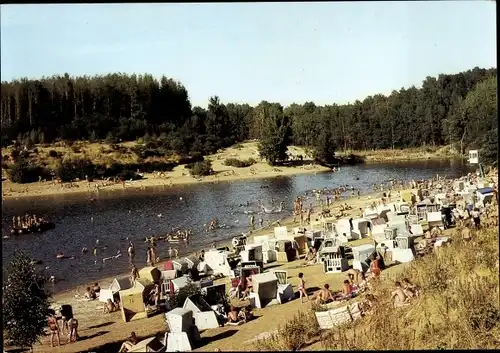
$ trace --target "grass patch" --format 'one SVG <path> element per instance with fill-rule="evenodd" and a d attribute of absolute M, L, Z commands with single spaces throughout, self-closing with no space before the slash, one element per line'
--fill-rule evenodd
<path fill-rule="evenodd" d="M 245 160 L 241 160 L 236 158 L 228 158 L 224 160 L 223 164 L 226 166 L 241 168 L 249 167 L 257 163 L 257 162 L 254 158 L 250 158 Z"/>
<path fill-rule="evenodd" d="M 286 322 L 278 328 L 277 332 L 273 333 L 269 338 L 258 340 L 255 344 L 257 350 L 262 351 L 296 351 L 306 346 L 309 341 L 320 333 L 319 326 L 313 311 L 310 310 L 306 311 L 300 311 L 290 320 Z"/>

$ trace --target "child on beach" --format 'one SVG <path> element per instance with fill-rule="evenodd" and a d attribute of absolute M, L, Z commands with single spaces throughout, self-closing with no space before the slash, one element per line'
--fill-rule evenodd
<path fill-rule="evenodd" d="M 303 303 L 303 296 L 304 298 L 304 295 L 308 302 L 309 300 L 309 298 L 306 290 L 304 277 L 303 273 L 299 273 L 298 276 L 299 280 L 299 284 L 298 289 L 300 295 L 301 303 Z"/>

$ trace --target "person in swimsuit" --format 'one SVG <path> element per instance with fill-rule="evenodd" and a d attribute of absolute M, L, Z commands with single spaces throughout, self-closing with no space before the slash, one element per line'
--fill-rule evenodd
<path fill-rule="evenodd" d="M 371 273 L 373 274 L 375 279 L 379 280 L 381 272 L 381 270 L 379 266 L 379 261 L 378 256 L 372 255 L 370 259 L 371 259 L 370 268 Z"/>
<path fill-rule="evenodd" d="M 301 303 L 303 303 L 303 297 L 305 297 L 309 302 L 309 298 L 306 289 L 305 285 L 306 281 L 305 282 L 303 273 L 299 273 L 298 276 L 299 280 L 299 284 L 298 289 L 300 295 Z"/>
<path fill-rule="evenodd" d="M 131 332 L 131 334 L 127 341 L 123 342 L 121 347 L 119 351 L 120 353 L 124 352 L 128 352 L 131 348 L 139 342 L 139 340 L 136 336 L 135 332 Z"/>
<path fill-rule="evenodd" d="M 324 288 L 320 289 L 319 291 L 315 293 L 316 300 L 315 303 L 318 304 L 323 304 L 328 303 L 330 300 L 334 302 L 334 298 L 328 284 L 324 284 Z"/>
<path fill-rule="evenodd" d="M 152 258 L 152 248 L 150 247 L 148 247 L 147 252 L 147 262 L 148 266 L 153 266 L 154 260 Z"/>
<path fill-rule="evenodd" d="M 75 342 L 77 341 L 79 337 L 77 332 L 78 326 L 78 320 L 74 317 L 68 320 L 68 327 L 69 331 L 68 338 L 69 342 Z"/>
<path fill-rule="evenodd" d="M 132 266 L 130 280 L 133 286 L 136 280 L 136 279 L 140 278 L 139 272 L 137 268 L 132 263 L 131 268 Z"/>
<path fill-rule="evenodd" d="M 359 286 L 363 276 L 361 271 L 360 271 L 356 269 L 349 269 L 346 273 L 349 279 L 350 280 L 354 283 Z"/>
<path fill-rule="evenodd" d="M 403 290 L 405 293 L 409 298 L 414 298 L 412 297 L 418 298 L 420 294 L 420 291 L 418 287 L 410 282 L 409 279 L 405 278 L 404 278 L 402 282 L 402 286 Z"/>
<path fill-rule="evenodd" d="M 93 300 L 96 299 L 97 296 L 92 287 L 87 287 L 85 292 L 84 297 L 89 300 Z"/>
<path fill-rule="evenodd" d="M 246 298 L 252 290 L 253 289 L 252 280 L 252 275 L 251 275 L 246 278 L 246 287 L 243 294 L 243 298 Z"/>
<path fill-rule="evenodd" d="M 133 244 L 130 240 L 129 244 L 128 251 L 129 258 L 131 263 L 133 262 L 135 255 L 135 249 Z"/>
<path fill-rule="evenodd" d="M 395 287 L 396 287 L 392 293 L 391 294 L 391 300 L 393 303 L 394 307 L 400 307 L 409 303 L 409 298 L 404 292 L 400 282 L 398 281 L 399 282 L 395 282 Z"/>
<path fill-rule="evenodd" d="M 105 314 L 107 313 L 111 313 L 118 310 L 118 309 L 117 305 L 110 299 L 107 299 L 107 301 L 103 308 L 103 313 Z"/>
<path fill-rule="evenodd" d="M 51 347 L 54 347 L 54 337 L 57 337 L 57 345 L 60 345 L 60 331 L 58 323 L 56 318 L 54 314 L 51 313 L 48 319 L 48 326 L 51 332 Z"/>
<path fill-rule="evenodd" d="M 239 323 L 240 319 L 238 317 L 238 312 L 236 307 L 232 306 L 231 305 L 230 311 L 228 314 L 228 323 L 232 324 L 236 324 Z"/>

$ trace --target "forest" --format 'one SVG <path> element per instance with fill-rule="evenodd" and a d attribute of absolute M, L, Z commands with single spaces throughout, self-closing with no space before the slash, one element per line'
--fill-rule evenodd
<path fill-rule="evenodd" d="M 441 74 L 437 77 L 428 77 L 423 80 L 421 88 L 412 87 L 395 90 L 388 96 L 379 94 L 344 105 L 335 104 L 319 106 L 311 102 L 284 107 L 278 103 L 263 101 L 255 107 L 245 104 L 222 104 L 217 96 L 210 97 L 207 109 L 191 106 L 187 88 L 175 80 L 163 76 L 159 80 L 150 75 L 130 75 L 119 73 L 102 76 L 73 77 L 68 75 L 41 78 L 36 80 L 24 79 L 1 83 L 1 108 L 2 146 L 12 145 L 13 141 L 36 143 L 83 140 L 108 142 L 131 141 L 140 138 L 160 141 L 163 147 L 182 156 L 190 156 L 195 153 L 205 155 L 248 139 L 261 139 L 261 153 L 273 164 L 286 159 L 286 145 L 293 144 L 314 149 L 318 160 L 327 160 L 337 150 L 349 151 L 375 149 L 400 149 L 412 147 L 451 145 L 463 153 L 470 149 L 479 149 L 484 163 L 496 163 L 498 137 L 496 91 L 496 69 L 475 68 L 456 74 Z"/>

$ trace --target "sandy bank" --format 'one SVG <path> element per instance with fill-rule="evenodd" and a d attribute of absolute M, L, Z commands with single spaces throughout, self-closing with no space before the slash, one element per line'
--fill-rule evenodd
<path fill-rule="evenodd" d="M 216 154 L 207 156 L 212 162 L 214 174 L 206 177 L 195 178 L 189 175 L 189 170 L 183 165 L 175 167 L 172 172 L 165 172 L 160 175 L 148 173 L 144 175 L 144 179 L 126 183 L 125 188 L 144 189 L 158 187 L 166 188 L 179 185 L 203 183 L 217 183 L 223 181 L 234 181 L 248 179 L 265 178 L 281 176 L 291 176 L 304 173 L 313 173 L 329 171 L 329 168 L 320 166 L 311 162 L 307 162 L 303 165 L 295 167 L 273 167 L 260 160 L 258 155 L 257 142 L 249 142 L 238 146 L 225 149 Z M 6 179 L 2 184 L 2 198 L 6 200 L 24 197 L 46 196 L 74 194 L 86 195 L 90 198 L 98 196 L 95 185 L 100 185 L 100 190 L 109 191 L 124 189 L 123 184 L 110 184 L 104 187 L 102 181 L 91 182 L 83 181 L 67 184 L 58 185 L 51 182 L 41 182 L 26 184 L 16 184 Z M 222 163 L 228 158 L 236 158 L 242 160 L 253 158 L 259 162 L 249 167 L 239 168 L 226 166 Z M 289 146 L 290 154 L 296 156 L 300 155 L 306 156 L 304 149 L 299 147 Z"/>

